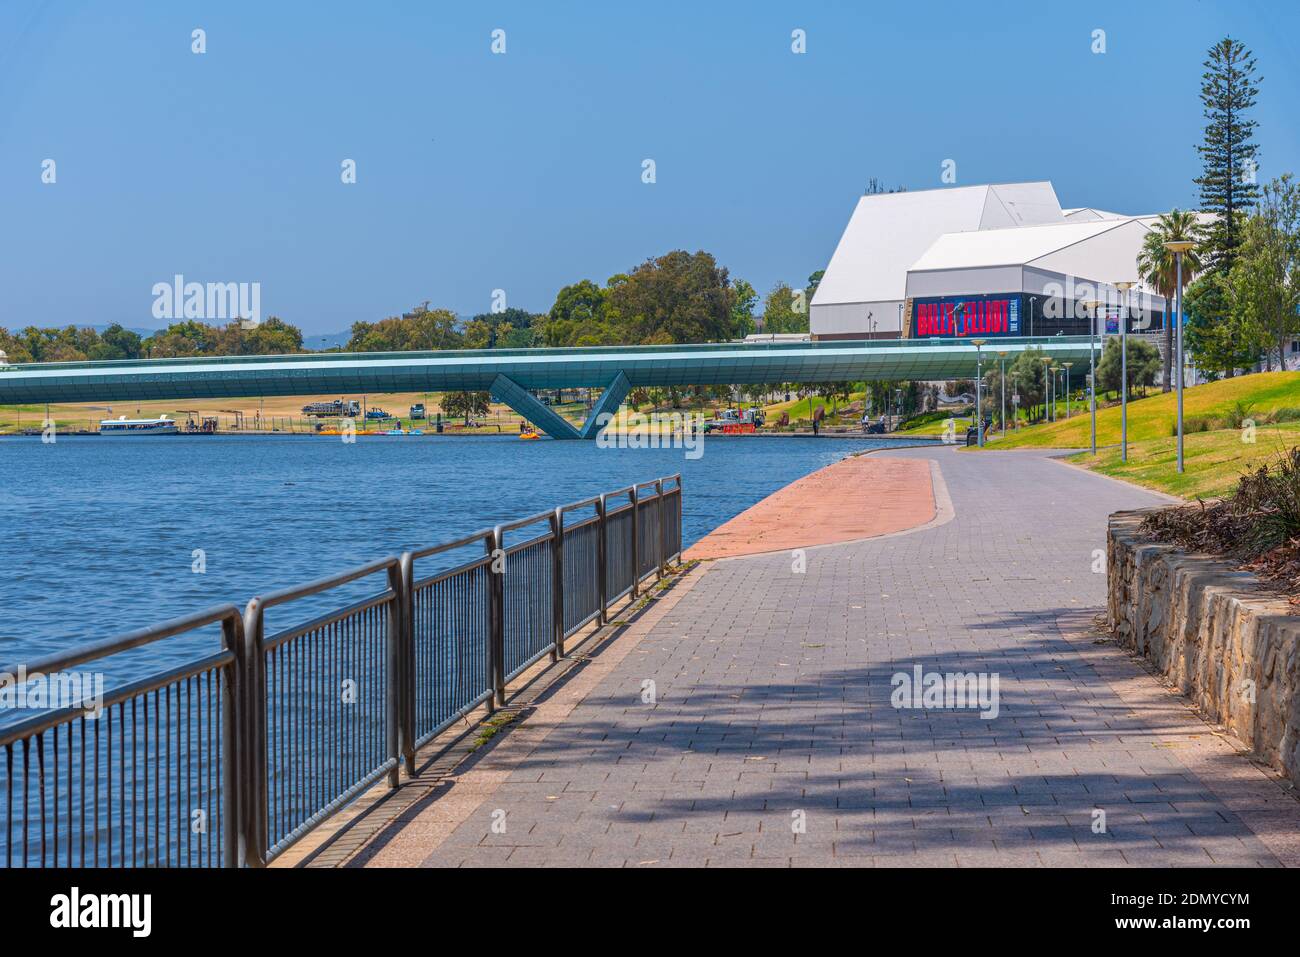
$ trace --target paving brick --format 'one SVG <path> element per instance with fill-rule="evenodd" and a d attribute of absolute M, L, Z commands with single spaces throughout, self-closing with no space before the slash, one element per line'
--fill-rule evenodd
<path fill-rule="evenodd" d="M 427 857 L 429 865 L 748 866 L 1277 866 L 1278 856 L 1251 830 L 1251 815 L 1271 828 L 1296 820 L 1296 802 L 1236 754 L 1215 782 L 1167 739 L 1188 721 L 1187 709 L 1121 654 L 1071 636 L 1105 607 L 1105 580 L 1091 571 L 1111 511 L 1158 503 L 1153 495 L 1052 462 L 1039 453 L 972 453 L 939 448 L 881 454 L 937 461 L 956 515 L 951 521 L 894 536 L 807 549 L 805 572 L 796 575 L 786 552 L 713 562 L 561 722 L 529 741 L 528 760 L 509 767 L 509 776 Z M 997 716 L 981 717 L 982 707 L 892 707 L 896 676 L 910 677 L 918 665 L 924 673 L 998 676 Z M 491 836 L 485 809 L 507 808 L 510 833 Z M 641 681 L 656 680 L 657 705 L 639 705 Z M 806 834 L 791 833 L 791 811 L 805 812 Z M 1106 833 L 1091 831 L 1096 807 L 1107 811 Z M 844 496 L 870 496 L 872 488 L 844 487 Z"/>

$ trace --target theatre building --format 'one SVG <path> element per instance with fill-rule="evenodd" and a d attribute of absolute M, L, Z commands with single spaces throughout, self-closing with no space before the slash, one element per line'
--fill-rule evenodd
<path fill-rule="evenodd" d="M 1099 332 L 1118 331 L 1119 315 L 1126 312 L 1131 332 L 1161 330 L 1165 313 L 1165 300 L 1137 280 L 1136 258 L 1156 216 L 1130 216 L 1088 208 L 1061 209 L 1050 182 L 1033 182 L 861 196 L 812 301 L 810 320 L 813 339 L 860 339 L 929 337 L 1087 335 L 1095 314 Z M 1127 294 L 1120 294 L 1115 283 L 1135 283 Z"/>

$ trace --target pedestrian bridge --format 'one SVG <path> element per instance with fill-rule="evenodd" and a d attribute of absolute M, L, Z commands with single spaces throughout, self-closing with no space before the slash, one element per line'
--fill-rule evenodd
<path fill-rule="evenodd" d="M 614 412 L 632 388 L 707 385 L 884 380 L 940 380 L 975 377 L 977 351 L 970 339 L 938 338 L 919 340 L 831 341 L 383 353 L 330 353 L 0 365 L 0 405 L 333 394 L 346 395 L 402 392 L 487 391 L 556 438 L 592 438 L 601 412 Z M 985 371 L 1004 353 L 1008 362 L 1027 349 L 1038 348 L 1053 359 L 1085 365 L 1092 345 L 1088 337 L 991 338 L 982 348 Z M 534 397 L 534 390 L 580 387 L 604 389 L 586 424 L 578 430 Z"/>

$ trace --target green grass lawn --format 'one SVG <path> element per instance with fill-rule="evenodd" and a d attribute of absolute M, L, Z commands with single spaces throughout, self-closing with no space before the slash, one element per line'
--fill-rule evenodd
<path fill-rule="evenodd" d="M 832 401 L 826 398 L 813 395 L 802 399 L 776 403 L 764 407 L 767 425 L 774 426 L 783 412 L 787 412 L 792 423 L 801 419 L 810 420 L 816 408 L 822 405 L 828 417 L 832 415 Z M 841 410 L 856 401 L 862 401 L 865 397 L 865 392 L 854 392 L 846 402 L 842 400 L 835 403 L 835 409 Z"/>
<path fill-rule="evenodd" d="M 1242 376 L 1186 389 L 1184 395 L 1184 420 L 1227 415 L 1239 401 L 1253 404 L 1253 414 L 1262 415 L 1283 408 L 1300 408 L 1300 372 L 1276 372 Z M 1076 404 L 1074 417 L 1024 428 L 992 443 L 994 448 L 1043 447 L 1050 448 L 1081 448 L 1089 445 L 1090 419 L 1086 407 Z M 1129 443 L 1170 439 L 1175 419 L 1175 392 L 1129 401 Z M 1100 446 L 1118 443 L 1120 438 L 1121 408 L 1117 405 L 1097 410 L 1097 441 Z"/>
<path fill-rule="evenodd" d="M 1102 473 L 1186 498 L 1218 498 L 1232 490 L 1241 474 L 1276 458 L 1283 451 L 1300 444 L 1300 421 L 1258 426 L 1251 441 L 1242 441 L 1250 436 L 1237 429 L 1192 433 L 1185 435 L 1184 450 L 1185 471 L 1180 475 L 1176 470 L 1176 440 L 1172 436 L 1129 443 L 1129 462 L 1121 463 L 1119 447 L 1099 449 L 1095 458 L 1088 452 L 1073 455 L 1068 460 Z"/>

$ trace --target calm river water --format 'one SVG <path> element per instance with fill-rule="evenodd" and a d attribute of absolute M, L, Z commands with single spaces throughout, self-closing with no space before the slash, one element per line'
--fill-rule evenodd
<path fill-rule="evenodd" d="M 744 438 L 706 441 L 702 458 L 689 460 L 680 449 L 600 449 L 592 442 L 518 441 L 514 436 L 438 438 L 361 437 L 353 445 L 321 437 L 219 436 L 212 437 L 62 438 L 47 446 L 34 437 L 0 441 L 0 666 L 64 649 L 69 642 L 99 639 L 223 602 L 246 603 L 253 595 L 309 581 L 385 555 L 441 541 L 616 488 L 681 471 L 685 489 L 684 538 L 688 544 L 783 485 L 858 450 L 887 444 L 873 439 Z M 193 571 L 195 550 L 202 550 L 207 568 L 201 575 Z"/>

